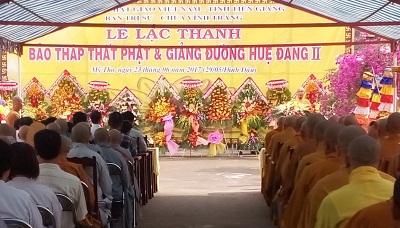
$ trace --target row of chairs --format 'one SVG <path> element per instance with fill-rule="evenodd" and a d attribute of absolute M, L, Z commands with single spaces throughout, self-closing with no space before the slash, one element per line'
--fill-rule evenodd
<path fill-rule="evenodd" d="M 55 228 L 55 221 L 53 213 L 48 209 L 45 207 L 38 205 L 38 209 L 42 217 L 43 223 L 44 226 L 50 228 Z M 24 221 L 19 219 L 4 218 L 6 219 L 2 219 L 7 226 L 9 228 L 31 228 L 33 227 Z M 56 196 L 60 199 L 59 196 L 59 195 Z M 63 196 L 61 195 L 60 195 L 61 198 Z M 73 207 L 73 204 L 71 200 L 72 205 Z"/>

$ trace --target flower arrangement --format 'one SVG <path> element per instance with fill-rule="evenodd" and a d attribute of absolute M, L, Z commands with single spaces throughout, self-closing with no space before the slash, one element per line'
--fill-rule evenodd
<path fill-rule="evenodd" d="M 158 91 L 157 91 L 153 99 L 149 104 L 149 108 L 146 115 L 146 119 L 149 123 L 158 124 L 162 122 L 162 118 L 170 113 L 173 115 L 176 115 L 176 108 L 174 104 L 172 104 L 172 95 L 173 94 L 168 91 L 166 91 L 162 93 Z"/>
<path fill-rule="evenodd" d="M 269 81 L 266 85 L 268 89 L 266 95 L 270 105 L 279 105 L 291 100 L 291 93 L 287 87 L 289 83 L 285 80 L 281 79 L 279 80 L 273 80 Z"/>
<path fill-rule="evenodd" d="M 178 118 L 177 125 L 180 129 L 184 130 L 183 138 L 188 140 L 190 147 L 193 148 L 199 145 L 206 145 L 209 143 L 201 137 L 201 133 L 199 131 L 200 126 L 205 124 L 206 119 L 204 113 L 204 100 L 202 91 L 199 89 L 202 84 L 201 80 L 191 79 L 186 79 L 181 82 L 183 87 L 180 92 L 181 101 L 183 106 L 181 114 Z"/>
<path fill-rule="evenodd" d="M 292 100 L 284 104 L 279 105 L 275 107 L 272 109 L 272 113 L 275 117 L 284 116 L 296 115 L 299 116 L 307 116 L 311 113 L 315 111 L 314 110 L 313 108 L 308 106 L 309 105 L 302 104 Z"/>
<path fill-rule="evenodd" d="M 65 118 L 69 120 L 75 112 L 84 110 L 82 105 L 83 101 L 83 97 L 87 94 L 83 87 L 79 84 L 75 77 L 70 74 L 66 69 L 62 73 L 53 84 L 46 93 L 50 97 L 51 103 L 49 113 L 54 117 L 60 117 Z"/>
<path fill-rule="evenodd" d="M 226 88 L 220 85 L 217 85 L 212 91 L 208 100 L 207 111 L 207 117 L 211 124 L 214 124 L 227 125 L 231 122 L 232 116 L 232 112 L 231 105 Z"/>
<path fill-rule="evenodd" d="M 249 134 L 249 137 L 247 141 L 243 144 L 239 146 L 239 149 L 246 150 L 254 150 L 258 151 L 258 150 L 260 146 L 260 142 L 259 137 L 257 131 L 253 130 L 250 130 L 248 134 Z"/>
<path fill-rule="evenodd" d="M 83 110 L 82 102 L 79 96 L 80 93 L 78 89 L 74 84 L 74 83 L 67 78 L 63 78 L 55 90 L 54 94 L 51 98 L 51 116 L 58 117 L 66 116 L 69 120 L 72 117 L 73 113 Z"/>
<path fill-rule="evenodd" d="M 164 132 L 160 131 L 162 132 L 157 132 L 152 135 L 153 143 L 154 141 L 154 146 L 159 147 L 165 147 L 166 145 L 166 137 L 164 133 Z"/>
<path fill-rule="evenodd" d="M 24 116 L 28 116 L 38 121 L 44 120 L 44 119 L 48 118 L 48 115 L 47 110 L 49 106 L 47 102 L 45 100 L 45 92 L 43 88 L 38 83 L 30 84 L 29 88 L 24 89 L 22 94 L 26 93 L 24 99 L 23 97 L 24 103 L 22 114 Z"/>
<path fill-rule="evenodd" d="M 93 111 L 95 110 L 99 111 L 102 115 L 102 119 L 103 123 L 108 121 L 107 120 L 109 111 L 109 107 L 108 104 L 110 101 L 110 95 L 108 91 L 107 90 L 109 87 L 109 83 L 102 81 L 91 81 L 89 84 L 89 88 L 91 89 L 86 97 L 86 98 L 83 104 L 88 114 Z"/>

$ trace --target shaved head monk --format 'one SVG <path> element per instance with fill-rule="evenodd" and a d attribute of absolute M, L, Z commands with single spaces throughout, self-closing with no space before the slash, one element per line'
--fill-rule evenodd
<path fill-rule="evenodd" d="M 269 154 L 273 162 L 276 164 L 279 158 L 279 153 L 282 146 L 286 142 L 295 136 L 296 132 L 294 128 L 295 122 L 297 118 L 296 116 L 289 116 L 284 119 L 283 124 L 283 130 L 280 132 L 273 135 L 271 139 L 266 152 Z M 274 165 L 268 165 L 265 180 L 264 182 L 265 186 L 264 188 L 265 192 L 264 196 L 268 204 L 271 204 L 272 200 L 273 199 L 277 189 L 278 189 L 275 176 L 276 166 Z"/>
<path fill-rule="evenodd" d="M 346 126 L 354 125 L 355 126 L 359 126 L 358 122 L 355 116 L 353 115 L 348 115 L 346 116 L 345 116 L 343 120 L 343 124 Z"/>
<path fill-rule="evenodd" d="M 377 125 L 378 135 L 379 139 L 383 139 L 388 136 L 387 127 L 387 118 L 382 118 L 377 121 Z"/>
<path fill-rule="evenodd" d="M 61 129 L 59 125 L 53 122 L 54 123 L 49 123 L 46 127 L 46 129 L 52 130 L 58 133 L 59 134 L 61 134 Z"/>
<path fill-rule="evenodd" d="M 277 124 L 277 128 L 270 131 L 266 133 L 264 144 L 265 152 L 266 154 L 270 154 L 272 152 L 268 151 L 269 145 L 272 140 L 271 139 L 274 135 L 282 131 L 283 129 L 283 125 L 285 117 L 282 116 L 278 118 Z M 265 185 L 266 187 L 266 183 L 268 168 L 269 164 L 268 164 L 267 160 L 266 160 L 263 166 L 262 172 L 262 176 L 261 191 L 265 197 L 266 192 Z"/>
<path fill-rule="evenodd" d="M 387 129 L 388 135 L 386 138 L 382 138 L 380 141 L 381 145 L 381 156 L 382 161 L 380 166 L 379 169 L 380 170 L 387 173 L 389 172 L 389 163 L 398 152 L 400 140 L 400 113 L 396 112 L 390 115 L 387 119 Z"/>
<path fill-rule="evenodd" d="M 322 178 L 338 170 L 342 164 L 341 159 L 337 156 L 337 152 L 336 150 L 338 141 L 337 140 L 339 133 L 345 126 L 338 124 L 331 124 L 324 133 L 323 138 L 324 147 L 323 156 L 320 160 L 306 166 L 300 176 L 295 185 L 293 192 L 284 212 L 282 223 L 282 227 L 296 227 L 300 218 L 301 212 L 303 208 L 305 199 L 306 199 L 308 193 L 317 182 Z"/>
<path fill-rule="evenodd" d="M 356 126 L 348 126 L 341 130 L 337 138 L 338 142 L 337 150 L 338 152 L 338 156 L 342 161 L 342 167 L 337 171 L 323 178 L 317 182 L 308 194 L 304 204 L 303 210 L 301 210 L 302 215 L 301 216 L 298 227 L 301 228 L 315 227 L 317 211 L 323 199 L 331 192 L 338 189 L 343 186 L 349 183 L 350 164 L 347 158 L 348 152 L 348 148 L 352 140 L 356 138 L 367 134 L 363 128 Z M 393 182 L 394 178 L 384 173 L 379 172 L 381 177 Z"/>
<path fill-rule="evenodd" d="M 277 166 L 276 167 L 279 174 L 281 177 L 283 165 L 286 159 L 289 160 L 291 159 L 288 157 L 290 148 L 295 148 L 302 140 L 302 138 L 300 132 L 302 126 L 306 119 L 305 117 L 298 117 L 295 122 L 294 125 L 294 129 L 296 133 L 292 138 L 285 142 L 280 150 L 278 158 Z"/>
<path fill-rule="evenodd" d="M 302 172 L 306 166 L 314 163 L 320 160 L 325 158 L 325 152 L 326 144 L 324 141 L 324 134 L 328 128 L 334 124 L 333 122 L 326 120 L 317 124 L 314 129 L 314 139 L 316 140 L 317 146 L 315 151 L 309 154 L 302 157 L 299 161 L 299 162 L 296 173 L 294 183 L 299 179 Z"/>
<path fill-rule="evenodd" d="M 348 156 L 350 164 L 351 172 L 349 179 L 349 184 L 344 186 L 337 190 L 332 192 L 324 198 L 319 209 L 318 208 L 316 227 L 320 228 L 337 227 L 343 227 L 348 223 L 349 219 L 355 215 L 359 211 L 371 205 L 388 200 L 392 196 L 394 187 L 393 182 L 381 178 L 377 169 L 379 164 L 381 155 L 379 142 L 369 136 L 361 136 L 356 138 L 350 143 Z"/>
<path fill-rule="evenodd" d="M 23 106 L 23 103 L 21 98 L 17 96 L 14 96 L 12 100 L 12 109 L 8 114 L 6 117 L 6 122 L 9 126 L 14 127 L 14 124 L 16 120 L 20 118 L 20 117 L 19 113 Z"/>
<path fill-rule="evenodd" d="M 26 142 L 27 138 L 28 130 L 29 130 L 29 126 L 23 125 L 25 126 L 21 126 L 19 129 L 18 136 L 19 134 L 19 139 L 23 141 L 24 142 Z"/>
<path fill-rule="evenodd" d="M 295 149 L 292 156 L 286 169 L 286 175 L 282 178 L 284 179 L 283 186 L 285 194 L 285 200 L 289 199 L 294 186 L 294 182 L 299 160 L 302 157 L 306 155 L 316 151 L 317 147 L 317 142 L 314 138 L 314 129 L 317 124 L 326 120 L 321 114 L 312 114 L 307 117 L 307 119 L 304 123 L 304 131 L 306 139 L 303 140 Z"/>

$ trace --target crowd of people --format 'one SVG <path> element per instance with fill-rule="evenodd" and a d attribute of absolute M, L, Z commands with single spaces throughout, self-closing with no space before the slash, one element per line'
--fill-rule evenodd
<path fill-rule="evenodd" d="M 36 122 L 30 117 L 20 117 L 19 112 L 22 107 L 22 100 L 18 97 L 13 97 L 13 109 L 6 118 L 6 123 L 0 124 L 0 228 L 6 227 L 1 219 L 18 219 L 26 222 L 34 228 L 44 227 L 41 215 L 38 209 L 38 205 L 46 208 L 53 213 L 55 221 L 57 227 L 68 228 L 75 228 L 74 219 L 71 213 L 63 210 L 56 194 L 62 194 L 71 199 L 75 208 L 76 220 L 81 227 L 108 227 L 112 218 L 111 209 L 115 201 L 123 201 L 125 210 L 121 219 L 114 223 L 114 227 L 132 227 L 134 214 L 132 205 L 137 204 L 140 198 L 140 193 L 134 171 L 128 169 L 128 163 L 134 164 L 133 157 L 140 151 L 147 151 L 147 145 L 142 133 L 132 128 L 136 118 L 132 112 L 114 112 L 110 114 L 106 129 L 101 123 L 102 118 L 101 113 L 94 111 L 88 116 L 82 112 L 75 113 L 70 122 L 52 117 L 40 122 Z M 96 158 L 97 170 L 92 169 L 69 161 L 70 158 L 94 157 Z M 110 175 L 108 165 L 111 163 L 117 165 L 121 171 L 121 176 Z M 95 187 L 97 191 L 98 211 L 94 211 L 95 205 Z M 94 172 L 97 172 L 97 186 L 93 186 L 93 177 Z M 87 187 L 87 195 L 83 186 Z"/>
<path fill-rule="evenodd" d="M 360 126 L 354 115 L 339 117 L 334 116 L 328 119 L 324 118 L 321 114 L 312 114 L 307 117 L 299 117 L 291 116 L 278 118 L 277 128 L 268 132 L 265 139 L 266 157 L 262 175 L 262 192 L 267 203 L 271 208 L 271 218 L 275 224 L 282 228 L 333 228 L 337 227 L 358 228 L 385 228 L 400 227 L 400 177 L 396 180 L 400 166 L 399 146 L 400 140 L 400 113 L 394 113 L 386 118 L 373 121 L 367 126 Z"/>

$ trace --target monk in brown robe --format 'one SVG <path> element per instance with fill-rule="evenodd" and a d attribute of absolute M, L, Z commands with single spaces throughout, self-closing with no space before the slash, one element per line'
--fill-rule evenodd
<path fill-rule="evenodd" d="M 290 156 L 289 151 L 290 148 L 295 148 L 302 140 L 302 138 L 300 134 L 301 127 L 307 118 L 303 117 L 298 117 L 295 122 L 294 127 L 295 132 L 296 130 L 296 134 L 290 139 L 286 142 L 285 142 L 280 150 L 277 163 L 277 171 L 280 177 L 279 179 L 281 179 L 283 164 L 286 159 L 290 160 L 290 158 L 286 156 Z"/>
<path fill-rule="evenodd" d="M 295 136 L 296 132 L 294 126 L 297 117 L 293 116 L 285 117 L 282 131 L 272 136 L 269 146 L 267 151 L 270 151 L 270 159 L 271 164 L 268 165 L 265 182 L 266 186 L 264 188 L 266 192 L 265 198 L 269 206 L 270 205 L 275 194 L 278 188 L 277 184 L 275 180 L 276 162 L 277 162 L 280 148 L 279 144 L 281 145 L 289 140 Z"/>
<path fill-rule="evenodd" d="M 278 118 L 277 124 L 277 128 L 270 131 L 266 134 L 265 139 L 264 145 L 265 151 L 265 156 L 267 157 L 263 166 L 262 172 L 261 185 L 261 191 L 264 196 L 265 196 L 266 192 L 265 187 L 265 181 L 267 177 L 267 173 L 269 164 L 268 161 L 268 157 L 269 157 L 271 152 L 267 150 L 271 141 L 271 138 L 276 134 L 282 131 L 283 129 L 283 125 L 285 117 L 281 116 L 283 117 Z"/>
<path fill-rule="evenodd" d="M 296 147 L 286 169 L 286 173 L 283 179 L 285 179 L 285 185 L 283 186 L 283 190 L 285 197 L 286 202 L 290 197 L 290 195 L 294 185 L 294 180 L 297 169 L 298 164 L 298 160 L 302 157 L 315 151 L 317 146 L 316 142 L 314 138 L 314 129 L 317 124 L 325 120 L 325 118 L 320 114 L 311 114 L 304 123 L 307 140 L 305 140 Z"/>
<path fill-rule="evenodd" d="M 382 118 L 377 121 L 377 126 L 378 136 L 380 140 L 386 138 L 388 136 L 387 127 L 387 118 Z"/>
<path fill-rule="evenodd" d="M 389 135 L 387 137 L 380 140 L 381 148 L 381 162 L 378 170 L 388 173 L 389 169 L 389 163 L 398 152 L 399 148 L 400 138 L 400 113 L 395 112 L 397 113 L 392 113 L 387 119 L 387 131 Z"/>
<path fill-rule="evenodd" d="M 344 127 L 343 125 L 335 124 L 331 124 L 328 128 L 324 133 L 323 138 L 324 158 L 307 166 L 301 174 L 299 180 L 295 183 L 295 187 L 292 194 L 290 199 L 284 211 L 284 215 L 281 223 L 282 227 L 296 227 L 300 217 L 303 206 L 304 201 L 306 198 L 308 193 L 316 183 L 318 181 L 325 176 L 330 174 L 339 169 L 342 164 L 342 160 L 337 156 L 337 138 L 340 132 Z"/>
<path fill-rule="evenodd" d="M 375 139 L 379 139 L 378 129 L 378 125 L 377 121 L 371 121 L 368 126 L 368 135 Z"/>
<path fill-rule="evenodd" d="M 368 134 L 361 127 L 353 126 L 348 126 L 341 130 L 338 136 L 338 147 L 337 145 L 338 157 L 341 158 L 343 166 L 337 171 L 319 180 L 309 192 L 304 203 L 303 209 L 298 212 L 301 213 L 300 219 L 298 223 L 298 228 L 304 228 L 315 227 L 316 222 L 316 218 L 319 207 L 323 199 L 331 192 L 349 183 L 350 165 L 347 159 L 348 148 L 352 140 L 360 136 Z M 389 180 L 394 181 L 394 178 L 386 174 L 381 172 L 380 174 L 382 178 Z"/>
<path fill-rule="evenodd" d="M 400 178 L 397 178 L 394 185 L 394 191 L 392 199 L 379 203 L 375 204 L 363 209 L 353 216 L 350 220 L 346 226 L 346 228 L 376 228 L 380 227 L 385 228 L 400 228 Z"/>
<path fill-rule="evenodd" d="M 330 121 L 326 120 L 317 124 L 314 130 L 314 139 L 316 140 L 317 146 L 315 151 L 309 154 L 302 157 L 298 163 L 299 163 L 297 169 L 294 182 L 296 185 L 296 181 L 299 180 L 300 176 L 302 172 L 306 166 L 314 163 L 320 161 L 320 160 L 325 158 L 326 141 L 325 143 L 324 140 L 324 134 L 329 127 L 334 124 Z"/>

